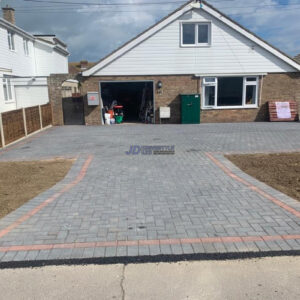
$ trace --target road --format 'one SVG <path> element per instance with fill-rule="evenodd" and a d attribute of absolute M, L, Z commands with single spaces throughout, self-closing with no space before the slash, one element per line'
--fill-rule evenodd
<path fill-rule="evenodd" d="M 217 261 L 197 261 L 173 263 L 156 263 L 121 265 L 123 264 L 105 265 L 65 266 L 50 266 L 38 268 L 12 269 L 6 269 L 0 270 L 0 299 L 7 299 L 134 299 L 138 300 L 143 299 L 211 299 L 300 299 L 300 256 L 296 257 L 279 257 L 256 259 Z"/>

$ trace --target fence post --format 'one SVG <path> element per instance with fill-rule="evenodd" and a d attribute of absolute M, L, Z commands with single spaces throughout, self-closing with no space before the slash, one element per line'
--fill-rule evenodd
<path fill-rule="evenodd" d="M 27 136 L 27 126 L 26 117 L 25 108 L 22 108 L 23 117 L 23 121 L 24 125 L 25 136 Z"/>
<path fill-rule="evenodd" d="M 1 138 L 2 148 L 6 147 L 5 146 L 5 140 L 3 126 L 2 117 L 2 113 L 0 113 L 0 128 Z"/>
<path fill-rule="evenodd" d="M 42 114 L 41 105 L 39 105 L 39 109 L 40 121 L 40 127 L 42 130 L 43 126 L 42 119 Z"/>

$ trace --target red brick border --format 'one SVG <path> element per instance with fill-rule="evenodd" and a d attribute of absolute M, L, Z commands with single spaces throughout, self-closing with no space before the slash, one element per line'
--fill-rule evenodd
<path fill-rule="evenodd" d="M 229 176 L 236 180 L 237 181 L 242 183 L 250 189 L 256 192 L 267 199 L 271 201 L 282 208 L 291 213 L 299 218 L 300 218 L 300 212 L 281 201 L 264 191 L 250 183 L 244 179 L 240 177 L 235 174 L 217 159 L 210 153 L 205 153 L 208 157 L 211 160 Z"/>
<path fill-rule="evenodd" d="M 0 252 L 21 251 L 49 250 L 54 249 L 62 249 L 85 248 L 99 248 L 108 247 L 133 246 L 156 245 L 168 245 L 199 244 L 222 243 L 248 242 L 263 241 L 295 240 L 300 240 L 300 233 L 299 235 L 269 236 L 260 236 L 230 237 L 213 237 L 178 239 L 154 240 L 145 240 L 123 241 L 113 241 L 93 242 L 77 243 L 53 244 L 31 245 L 24 245 L 14 246 L 0 247 Z"/>
<path fill-rule="evenodd" d="M 32 245 L 24 245 L 6 246 L 0 247 L 0 252 L 29 251 L 43 250 L 60 249 L 87 248 L 119 247 L 124 246 L 131 247 L 129 246 L 172 245 L 197 244 L 225 243 L 248 242 L 269 241 L 292 240 L 300 240 L 300 234 L 298 235 L 286 235 L 264 236 L 247 236 L 241 237 L 237 236 L 229 237 L 214 237 L 171 239 L 150 240 L 114 241 L 103 241 L 95 242 L 73 243 L 50 244 Z M 62 194 L 67 191 L 78 183 L 83 179 L 92 160 L 93 156 L 91 154 L 85 162 L 80 172 L 74 180 L 58 192 L 35 208 L 31 211 L 20 218 L 15 222 L 0 232 L 0 238 L 7 234 L 13 229 L 23 222 L 28 219 L 57 198 Z M 209 158 L 228 175 L 238 181 L 244 184 L 251 189 L 264 196 L 271 201 L 299 217 L 300 217 L 300 213 L 277 199 L 254 186 L 245 180 L 232 173 L 231 171 L 209 153 L 205 153 Z"/>
<path fill-rule="evenodd" d="M 76 185 L 77 184 L 83 179 L 86 174 L 88 168 L 94 156 L 90 155 L 86 160 L 83 165 L 79 173 L 75 179 L 71 182 L 65 186 L 58 192 L 53 195 L 37 206 L 26 214 L 21 217 L 10 225 L 4 229 L 0 231 L 0 238 L 1 238 L 7 234 L 12 230 L 25 221 L 34 215 L 49 204 Z"/>

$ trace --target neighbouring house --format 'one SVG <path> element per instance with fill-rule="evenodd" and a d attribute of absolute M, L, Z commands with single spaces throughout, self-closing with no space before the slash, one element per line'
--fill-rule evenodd
<path fill-rule="evenodd" d="M 73 96 L 74 94 L 76 95 L 80 93 L 79 83 L 78 80 L 72 79 L 68 79 L 62 83 L 62 98 L 69 98 Z"/>
<path fill-rule="evenodd" d="M 78 80 L 74 79 L 68 79 L 62 83 L 62 97 L 65 98 L 69 98 L 73 96 L 78 97 L 78 94 L 80 94 L 80 85 Z M 89 68 L 96 64 L 85 60 L 83 60 L 79 62 L 69 62 L 68 67 L 69 65 L 69 73 L 72 74 L 76 74 L 80 73 L 88 68 Z"/>
<path fill-rule="evenodd" d="M 182 110 L 187 108 L 180 105 L 193 105 L 187 101 L 181 103 L 181 94 L 191 94 L 201 98 L 200 108 L 195 107 L 196 115 L 200 114 L 200 122 L 235 122 L 268 120 L 267 102 L 271 100 L 297 100 L 300 104 L 300 66 L 298 62 L 260 38 L 219 11 L 205 1 L 189 1 L 172 13 L 107 56 L 88 69 L 80 71 L 82 95 L 99 95 L 99 105 L 91 106 L 86 98 L 83 98 L 82 113 L 86 124 L 103 124 L 103 107 L 109 107 L 114 100 L 124 106 L 124 119 L 135 121 L 143 120 L 146 109 L 152 111 L 153 123 L 160 123 L 159 108 L 170 107 L 170 118 L 164 120 L 164 123 L 180 123 L 182 119 Z M 61 125 L 63 121 L 60 103 L 61 99 L 54 95 L 59 80 L 53 80 L 53 89 L 54 124 Z"/>
<path fill-rule="evenodd" d="M 0 54 L 0 75 L 1 79 L 0 90 L 0 112 L 4 112 L 20 108 L 44 104 L 49 102 L 47 78 L 51 73 L 68 73 L 68 59 L 69 53 L 65 44 L 54 35 L 33 35 L 16 26 L 15 23 L 15 13 L 14 8 L 6 7 L 1 9 L 3 10 L 3 19 L 0 19 L 0 39 L 1 43 Z"/>
<path fill-rule="evenodd" d="M 79 62 L 69 62 L 69 73 L 71 74 L 75 74 L 80 73 L 92 67 L 97 63 L 94 62 L 90 62 L 86 60 L 83 60 Z"/>

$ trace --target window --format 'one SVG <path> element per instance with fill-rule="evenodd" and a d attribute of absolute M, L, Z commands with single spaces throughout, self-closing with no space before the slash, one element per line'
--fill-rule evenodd
<path fill-rule="evenodd" d="M 29 41 L 27 39 L 23 39 L 23 46 L 25 55 L 28 56 L 29 54 Z"/>
<path fill-rule="evenodd" d="M 183 24 L 182 27 L 182 41 L 184 45 L 186 45 L 195 44 L 195 25 L 193 24 Z"/>
<path fill-rule="evenodd" d="M 211 24 L 209 23 L 182 23 L 182 28 L 181 32 L 182 32 L 181 42 L 182 46 L 206 46 L 210 45 L 211 41 Z"/>
<path fill-rule="evenodd" d="M 205 101 L 204 106 L 214 106 L 215 102 L 216 94 L 216 80 L 218 80 L 214 77 L 206 77 L 208 78 L 204 78 L 205 89 L 204 90 L 204 97 Z"/>
<path fill-rule="evenodd" d="M 204 97 L 203 106 L 205 108 L 226 108 L 251 107 L 257 107 L 258 77 L 207 77 L 203 79 L 203 99 Z"/>
<path fill-rule="evenodd" d="M 244 78 L 245 94 L 245 104 L 248 105 L 255 105 L 257 101 L 257 78 L 255 77 L 246 77 L 248 78 Z"/>
<path fill-rule="evenodd" d="M 243 78 L 241 77 L 220 77 L 222 78 L 218 78 L 218 91 L 217 106 L 242 106 L 243 104 Z"/>
<path fill-rule="evenodd" d="M 14 37 L 14 33 L 13 33 L 9 31 L 8 32 L 8 41 L 9 49 L 13 51 L 15 50 Z"/>
<path fill-rule="evenodd" d="M 207 44 L 208 44 L 209 40 L 208 38 L 209 32 L 209 25 L 207 24 L 199 24 L 198 27 L 198 43 Z"/>
<path fill-rule="evenodd" d="M 11 83 L 11 79 L 7 78 L 3 78 L 3 86 L 4 98 L 6 102 L 12 101 L 14 100 L 13 97 L 13 91 L 12 87 L 13 88 Z"/>

